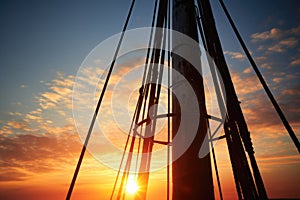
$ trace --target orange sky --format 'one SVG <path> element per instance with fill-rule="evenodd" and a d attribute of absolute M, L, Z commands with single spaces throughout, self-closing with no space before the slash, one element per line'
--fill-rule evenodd
<path fill-rule="evenodd" d="M 120 30 L 129 5 L 127 1 L 95 1 L 87 3 L 86 1 L 17 1 L 1 1 L 0 12 L 1 31 L 0 36 L 0 64 L 1 68 L 0 79 L 1 103 L 0 108 L 0 200 L 42 200 L 65 199 L 77 162 L 94 107 L 93 101 L 97 99 L 103 83 L 103 60 L 99 59 L 91 60 L 95 68 L 88 66 L 76 77 L 78 66 L 96 44 Z M 300 34 L 299 1 L 270 1 L 228 1 L 228 6 L 254 58 L 298 138 L 300 139 L 300 55 L 299 38 Z M 235 40 L 224 16 L 217 10 L 216 1 L 212 1 L 216 22 L 224 52 L 243 112 L 250 130 L 258 165 L 268 194 L 270 198 L 300 198 L 300 159 L 299 154 L 278 117 L 241 49 Z M 144 59 L 130 55 L 118 59 L 119 68 L 113 73 L 88 150 L 85 155 L 72 197 L 75 200 L 109 199 L 117 172 L 108 162 L 118 166 L 120 159 L 116 152 L 120 153 L 125 142 L 126 134 L 140 85 L 140 80 L 135 80 L 121 86 L 118 94 L 115 89 L 123 75 L 134 66 L 143 63 Z M 218 142 L 215 146 L 224 199 L 228 200 L 237 199 L 226 143 L 225 140 Z M 166 168 L 151 173 L 148 200 L 166 199 Z M 135 27 L 149 26 L 152 13 L 153 1 L 138 1 L 130 26 Z M 79 91 L 76 96 L 73 89 L 75 78 Z M 218 200 L 217 184 L 214 176 L 215 195 Z M 162 130 L 167 123 L 163 120 L 159 125 Z M 164 140 L 163 131 L 158 137 Z M 73 105 L 74 98 L 80 105 Z M 166 99 L 165 90 L 161 98 Z M 120 116 L 118 126 L 116 116 Z M 102 131 L 105 137 L 98 134 Z M 113 117 L 112 104 L 115 112 Z M 153 158 L 159 161 L 163 158 Z M 109 139 L 103 142 L 103 138 Z"/>
<path fill-rule="evenodd" d="M 10 113 L 18 116 L 23 120 L 15 121 L 9 121 L 1 128 L 1 162 L 7 166 L 1 170 L 0 175 L 1 180 L 0 199 L 63 199 L 67 192 L 81 148 L 81 143 L 66 105 L 70 102 L 68 95 L 71 91 L 72 81 L 73 76 L 68 76 L 58 73 L 56 78 L 50 83 L 45 84 L 50 88 L 46 94 L 42 93 L 36 97 L 38 104 L 36 109 L 27 113 Z M 275 116 L 273 124 L 263 125 L 267 122 L 260 121 L 261 116 L 255 115 L 244 103 L 246 117 L 249 123 L 258 163 L 269 197 L 300 197 L 300 192 L 298 188 L 300 181 L 299 173 L 300 161 L 296 151 L 289 138 L 276 117 Z M 106 199 L 110 196 L 115 177 L 116 171 L 100 163 L 87 152 L 76 184 L 72 199 Z M 236 199 L 236 195 L 225 141 L 220 141 L 216 144 L 217 158 L 225 199 Z M 149 199 L 157 199 L 166 194 L 165 185 L 165 168 L 151 175 L 149 190 Z M 268 102 L 258 99 L 252 99 L 253 103 L 258 107 L 268 105 Z M 299 132 L 299 123 L 293 123 L 296 132 Z M 239 77 L 234 75 L 235 82 L 239 88 Z M 62 123 L 55 120 L 62 116 L 66 120 Z M 49 109 L 42 110 L 43 106 Z"/>
<path fill-rule="evenodd" d="M 64 199 L 66 195 L 81 150 L 82 144 L 79 134 L 84 137 L 85 131 L 78 133 L 78 130 L 85 130 L 91 116 L 82 115 L 83 126 L 77 121 L 77 130 L 73 118 L 72 109 L 94 109 L 93 105 L 85 100 L 90 97 L 81 92 L 82 108 L 72 108 L 72 99 L 75 74 L 58 72 L 51 81 L 40 81 L 36 87 L 41 87 L 32 94 L 26 90 L 27 86 L 22 84 L 19 88 L 32 96 L 30 100 L 22 102 L 23 96 L 19 96 L 20 102 L 11 102 L 15 110 L 6 113 L 0 121 L 0 200 L 41 200 Z M 228 57 L 243 67 L 238 71 L 230 65 L 232 77 L 252 138 L 258 165 L 268 193 L 270 198 L 300 198 L 300 159 L 297 151 L 254 74 L 249 65 L 244 63 L 245 57 L 237 50 L 223 52 Z M 269 78 L 268 82 L 275 94 L 298 138 L 300 138 L 300 124 L 299 115 L 300 111 L 299 68 L 300 64 L 299 49 L 297 45 L 297 38 L 300 34 L 300 25 L 287 28 L 268 27 L 262 32 L 253 33 L 249 37 L 252 43 L 257 45 L 257 50 L 263 49 L 265 53 L 255 57 L 261 67 Z M 72 199 L 77 200 L 109 199 L 117 171 L 100 162 L 87 151 L 73 192 Z M 122 128 L 116 126 L 111 117 L 110 107 L 113 87 L 117 85 L 120 77 L 129 70 L 129 66 L 140 64 L 143 59 L 127 64 L 113 74 L 108 92 L 100 114 L 99 126 L 106 132 L 107 136 L 117 148 L 122 148 L 126 137 Z M 228 153 L 225 141 L 219 141 L 215 146 L 224 199 L 237 199 Z M 149 188 L 149 199 L 162 199 L 166 194 L 165 169 L 151 173 Z M 125 86 L 123 93 L 116 97 L 132 111 L 139 86 L 136 80 Z M 93 86 L 102 74 L 103 70 L 91 71 L 87 69 L 79 79 L 79 85 L 83 83 Z M 289 63 L 280 64 L 279 68 L 274 61 L 268 60 L 267 56 L 279 57 L 288 49 L 298 52 L 289 58 Z M 99 150 L 109 158 L 119 160 L 106 145 L 94 148 Z M 216 198 L 218 200 L 217 186 L 216 182 L 214 183 Z M 92 140 L 91 146 L 103 142 Z M 95 64 L 101 64 L 101 60 L 95 60 Z M 124 114 L 123 110 L 118 110 L 118 114 Z M 101 81 L 97 87 L 101 88 Z M 128 123 L 125 117 L 124 124 Z M 271 44 L 267 44 L 271 40 Z"/>

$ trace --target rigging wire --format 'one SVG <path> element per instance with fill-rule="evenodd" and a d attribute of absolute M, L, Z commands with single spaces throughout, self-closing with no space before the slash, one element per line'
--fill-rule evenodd
<path fill-rule="evenodd" d="M 223 113 L 225 112 L 224 103 L 221 96 L 221 92 L 219 87 L 215 69 L 214 68 L 214 64 L 210 58 L 207 52 L 207 46 L 203 31 L 203 29 L 201 23 L 200 12 L 198 7 L 196 6 L 195 5 L 196 13 L 196 19 L 198 27 L 198 28 L 201 38 L 205 51 L 206 51 L 205 54 L 207 58 L 208 64 L 210 68 L 214 84 L 216 92 L 218 98 L 218 102 L 220 109 L 221 113 Z M 211 147 L 212 151 L 212 155 L 214 164 L 216 176 L 218 187 L 220 198 L 222 200 L 223 200 L 223 196 L 222 191 L 219 174 L 216 158 L 215 151 L 213 144 L 213 135 L 211 134 L 211 130 L 209 124 L 209 120 L 207 119 L 208 130 L 209 134 Z"/>
<path fill-rule="evenodd" d="M 125 145 L 122 156 L 121 160 L 117 174 L 116 179 L 114 183 L 113 189 L 111 195 L 110 200 L 112 200 L 114 192 L 115 191 L 119 176 L 119 174 L 120 174 L 123 163 L 125 156 L 126 151 L 129 141 L 131 132 L 129 132 L 129 133 L 126 140 Z M 134 119 L 136 115 L 137 110 L 136 108 L 134 114 L 133 118 Z M 131 131 L 133 124 L 133 123 L 133 119 L 131 124 L 130 129 Z"/>
<path fill-rule="evenodd" d="M 142 86 L 141 90 L 145 90 L 145 86 L 146 74 L 149 63 L 149 59 L 151 50 L 151 48 L 150 48 L 153 41 L 153 31 L 154 27 L 155 19 L 157 8 L 157 4 L 158 0 L 155 0 L 153 13 L 151 27 L 150 35 L 147 52 L 145 64 L 145 67 L 143 75 Z M 139 157 L 141 144 L 141 137 L 138 137 L 138 144 L 136 157 L 135 174 L 135 179 L 137 182 L 137 174 Z M 141 125 L 140 128 L 140 133 L 144 132 L 143 131 L 143 125 Z M 138 124 L 139 116 L 136 119 L 135 124 Z M 144 116 L 145 112 L 143 112 L 142 117 L 143 120 Z M 142 91 L 143 93 L 143 97 L 144 95 L 144 91 Z M 141 108 L 138 109 L 141 110 Z"/>
<path fill-rule="evenodd" d="M 116 188 L 121 169 L 124 159 L 130 136 L 132 130 L 134 130 L 133 138 L 132 139 L 131 146 L 134 145 L 134 141 L 136 136 L 136 131 L 137 125 L 139 118 L 141 107 L 143 100 L 145 92 L 145 88 L 146 73 L 149 63 L 149 57 L 151 49 L 150 47 L 152 42 L 153 42 L 153 31 L 155 19 L 156 12 L 157 8 L 157 4 L 158 0 L 156 0 L 154 5 L 154 9 L 152 19 L 152 24 L 151 28 L 149 41 L 146 58 L 145 65 L 144 74 L 143 72 L 142 86 L 140 89 L 140 94 L 138 102 L 137 102 L 135 114 L 133 118 L 127 139 L 124 149 L 120 165 L 118 171 L 118 172 L 114 185 L 112 193 L 110 199 L 112 199 Z M 124 170 L 124 172 L 119 190 L 119 194 L 120 196 L 124 188 L 124 182 L 127 182 L 128 174 L 128 162 L 130 158 L 127 158 L 127 164 Z M 141 139 L 139 136 L 138 153 L 137 151 L 136 167 L 137 169 L 139 151 L 140 149 L 140 145 Z M 142 125 L 141 127 L 141 133 L 142 131 Z M 124 192 L 122 197 L 124 198 Z M 133 129 L 133 125 L 134 123 L 134 127 Z M 148 83 L 146 87 L 147 88 Z M 128 152 L 131 153 L 133 152 Z"/>
<path fill-rule="evenodd" d="M 219 1 L 224 12 L 226 16 L 229 21 L 231 26 L 246 55 L 262 85 L 269 98 L 275 109 L 285 127 L 289 134 L 299 153 L 300 153 L 300 144 L 298 139 L 289 123 L 286 118 L 279 105 L 275 99 L 267 84 L 257 66 L 248 49 L 239 32 L 236 27 L 223 1 L 224 0 L 219 0 Z"/>
<path fill-rule="evenodd" d="M 113 59 L 106 78 L 103 88 L 96 107 L 86 138 L 80 155 L 74 174 L 65 200 L 69 200 L 71 197 L 74 186 L 78 175 L 83 158 L 93 129 L 99 110 L 105 93 L 111 74 L 114 67 L 115 62 L 121 46 L 124 36 L 126 30 L 128 25 L 129 21 L 135 2 L 135 0 L 132 0 L 128 15 L 123 28 L 122 33 L 119 40 Z"/>
<path fill-rule="evenodd" d="M 246 123 L 240 107 L 238 101 L 230 76 L 223 54 L 221 45 L 218 36 L 214 22 L 212 11 L 208 0 L 202 1 L 198 0 L 198 4 L 201 8 L 200 11 L 204 28 L 205 35 L 207 35 L 207 41 L 208 49 L 212 56 L 215 60 L 217 66 L 221 73 L 224 82 L 226 87 L 226 94 L 228 98 L 227 103 L 228 115 L 227 120 L 229 116 L 231 118 L 224 123 L 225 133 L 228 145 L 228 149 L 231 151 L 230 155 L 233 169 L 242 166 L 237 165 L 237 160 L 243 160 L 247 164 L 243 166 L 244 173 L 238 170 L 233 170 L 237 188 L 238 193 L 240 191 L 238 187 L 241 187 L 243 191 L 243 196 L 246 198 L 258 198 L 257 190 L 256 186 L 258 186 L 261 195 L 266 197 L 266 195 L 263 195 L 264 186 L 261 180 L 260 174 L 255 160 L 254 153 L 249 131 L 248 131 Z M 248 152 L 254 174 L 255 179 L 257 184 L 255 185 L 247 160 L 244 150 Z M 231 130 L 229 131 L 225 130 L 227 125 L 229 125 Z M 234 148 L 231 147 L 231 144 L 235 144 Z M 232 136 L 232 139 L 227 137 Z M 243 150 L 243 143 L 245 148 Z"/>
<path fill-rule="evenodd" d="M 167 169 L 167 200 L 171 199 L 170 198 L 170 157 L 170 93 L 171 93 L 170 89 L 171 85 L 170 80 L 170 69 L 171 49 L 171 36 L 170 32 L 171 22 L 171 0 L 168 0 L 168 17 L 167 21 L 168 25 L 168 48 L 168 69 L 167 76 L 168 81 L 167 102 L 167 111 L 168 115 L 167 122 L 168 127 L 167 128 Z"/>
<path fill-rule="evenodd" d="M 149 175 L 150 166 L 151 154 L 153 148 L 154 140 L 155 123 L 156 119 L 155 117 L 151 120 L 151 116 L 155 116 L 157 113 L 157 111 L 154 107 L 154 113 L 151 112 L 151 107 L 157 104 L 159 96 L 155 97 L 156 92 L 160 90 L 160 82 L 161 76 L 158 76 L 158 64 L 163 63 L 164 55 L 163 57 L 164 51 L 161 51 L 162 43 L 162 39 L 163 33 L 160 29 L 164 27 L 165 18 L 166 20 L 167 1 L 161 0 L 159 3 L 159 7 L 157 15 L 156 24 L 156 30 L 154 38 L 154 44 L 153 48 L 151 61 L 149 70 L 149 79 L 148 90 L 145 95 L 149 95 L 149 100 L 144 102 L 147 103 L 147 111 L 145 135 L 143 142 L 141 161 L 140 166 L 138 180 L 141 187 L 140 193 L 138 194 L 139 198 L 146 198 L 147 191 L 148 187 Z M 160 73 L 162 68 L 160 66 Z"/>
<path fill-rule="evenodd" d="M 217 182 L 219 191 L 220 199 L 221 200 L 223 200 L 223 195 L 221 187 L 220 179 L 219 174 L 217 163 L 214 147 L 213 142 L 213 138 L 211 132 L 211 130 L 209 125 L 209 121 L 207 118 L 208 130 L 210 139 L 210 143 L 212 151 L 213 160 L 216 174 Z"/>

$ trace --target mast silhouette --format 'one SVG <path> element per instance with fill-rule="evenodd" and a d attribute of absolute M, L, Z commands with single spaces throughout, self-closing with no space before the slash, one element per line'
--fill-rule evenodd
<path fill-rule="evenodd" d="M 205 97 L 203 81 L 201 74 L 197 71 L 201 71 L 201 66 L 200 57 L 201 53 L 199 47 L 191 46 L 185 46 L 180 39 L 174 37 L 172 42 L 173 46 L 172 49 L 177 49 L 177 51 L 187 51 L 198 56 L 198 60 L 199 66 L 194 66 L 183 58 L 175 54 L 172 57 L 172 68 L 177 71 L 186 78 L 196 95 L 198 101 L 197 105 L 193 105 L 190 101 L 192 94 L 188 93 L 185 85 L 180 84 L 180 79 L 174 75 L 172 76 L 173 94 L 176 93 L 181 100 L 182 98 L 182 103 L 180 104 L 174 95 L 172 99 L 172 111 L 175 115 L 172 120 L 172 138 L 176 137 L 179 126 L 182 126 L 180 114 L 181 110 L 195 110 L 194 108 L 199 107 L 200 115 L 200 119 L 198 123 L 198 129 L 193 141 L 186 151 L 177 159 L 176 158 L 177 152 L 181 150 L 181 144 L 173 144 L 172 149 L 174 161 L 172 165 L 173 193 L 173 200 L 190 199 L 203 199 L 210 200 L 214 199 L 214 195 L 212 174 L 210 156 L 210 152 L 203 158 L 199 158 L 199 153 L 201 146 L 207 149 L 206 152 L 209 152 L 209 147 L 208 142 L 205 138 L 208 129 L 207 118 L 206 120 L 207 113 L 205 103 Z M 199 43 L 196 19 L 195 5 L 193 0 L 173 0 L 172 29 L 187 35 Z M 190 133 L 189 128 L 189 123 L 183 129 L 183 135 L 185 135 L 179 139 L 184 143 L 191 138 L 193 133 Z M 194 113 L 189 113 L 189 119 L 185 119 L 185 121 L 194 121 L 193 117 Z"/>

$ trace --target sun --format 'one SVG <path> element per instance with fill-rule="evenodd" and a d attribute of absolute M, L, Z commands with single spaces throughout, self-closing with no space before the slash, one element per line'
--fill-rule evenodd
<path fill-rule="evenodd" d="M 138 190 L 138 185 L 133 176 L 131 174 L 128 178 L 128 181 L 126 187 L 126 192 L 129 194 L 135 194 Z"/>

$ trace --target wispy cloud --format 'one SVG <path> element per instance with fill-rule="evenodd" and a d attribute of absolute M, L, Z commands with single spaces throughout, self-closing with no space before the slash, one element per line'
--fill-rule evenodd
<path fill-rule="evenodd" d="M 272 81 L 278 84 L 279 83 L 283 81 L 283 78 L 281 77 L 276 77 L 272 79 Z"/>
<path fill-rule="evenodd" d="M 296 27 L 291 29 L 286 32 L 288 33 L 296 35 L 300 35 L 300 26 L 298 26 Z"/>
<path fill-rule="evenodd" d="M 8 114 L 12 116 L 22 116 L 22 113 L 18 112 L 9 112 Z"/>
<path fill-rule="evenodd" d="M 272 28 L 271 30 L 259 33 L 255 33 L 251 35 L 252 41 L 255 42 L 262 40 L 277 39 L 279 39 L 283 37 L 285 33 L 281 30 L 277 28 Z"/>
<path fill-rule="evenodd" d="M 232 79 L 236 90 L 239 97 L 242 98 L 246 97 L 246 95 L 249 95 L 254 93 L 257 92 L 262 89 L 260 83 L 259 83 L 257 78 L 256 75 L 252 74 L 248 74 L 251 73 L 247 71 L 251 69 L 246 69 L 246 75 L 244 76 L 236 72 L 233 72 L 232 75 Z M 247 87 L 250 85 L 251 85 L 251 87 Z"/>
<path fill-rule="evenodd" d="M 239 52 L 226 51 L 224 52 L 225 54 L 230 56 L 230 58 L 240 60 L 244 60 L 245 59 L 245 55 Z"/>
<path fill-rule="evenodd" d="M 21 129 L 25 130 L 28 129 L 28 125 L 27 124 L 15 121 L 11 121 L 7 122 L 7 125 L 15 129 Z"/>
<path fill-rule="evenodd" d="M 272 69 L 272 66 L 268 63 L 263 63 L 261 66 L 262 68 L 267 69 Z"/>
<path fill-rule="evenodd" d="M 290 64 L 293 66 L 298 65 L 300 65 L 300 59 L 295 59 L 297 60 L 293 60 Z"/>
<path fill-rule="evenodd" d="M 243 73 L 248 74 L 252 71 L 251 67 L 246 68 L 243 72 Z"/>
<path fill-rule="evenodd" d="M 36 96 L 36 105 L 28 113 L 14 112 L 9 112 L 9 117 L 14 118 L 2 122 L 3 125 L 0 128 L 0 155 L 1 159 L 0 164 L 0 181 L 19 181 L 24 180 L 38 173 L 46 173 L 56 169 L 64 165 L 68 167 L 69 159 L 75 158 L 81 145 L 79 137 L 76 133 L 74 125 L 67 119 L 72 117 L 69 111 L 68 116 L 60 120 L 59 114 L 54 114 L 59 111 L 65 111 L 70 107 L 73 82 L 73 76 L 65 76 L 58 72 L 56 79 L 49 83 L 43 83 L 48 87 L 47 91 L 41 93 Z"/>
<path fill-rule="evenodd" d="M 270 51 L 280 53 L 284 52 L 289 48 L 295 47 L 298 43 L 298 40 L 296 38 L 292 37 L 288 38 L 287 38 L 280 41 L 272 46 L 268 47 L 267 49 Z"/>
<path fill-rule="evenodd" d="M 296 66 L 300 65 L 300 53 L 298 53 L 298 54 L 291 59 L 290 65 L 292 66 Z M 298 50 L 299 52 L 300 52 L 300 50 Z"/>
<path fill-rule="evenodd" d="M 58 72 L 53 80 L 48 82 L 43 81 L 41 82 L 45 87 L 44 91 L 34 95 L 35 103 L 31 110 L 26 113 L 16 112 L 10 112 L 9 116 L 14 119 L 1 122 L 0 133 L 0 155 L 1 159 L 0 164 L 0 181 L 23 181 L 35 176 L 39 173 L 51 173 L 54 171 L 73 169 L 79 154 L 82 144 L 73 121 L 72 110 L 72 101 L 73 87 L 75 79 L 74 75 L 65 75 L 60 72 Z M 77 77 L 79 81 L 77 86 L 89 85 L 95 87 L 92 94 L 90 94 L 93 98 L 97 98 L 103 84 L 103 75 L 104 71 L 99 69 L 95 71 L 86 68 L 84 72 L 81 76 Z M 110 86 L 107 91 L 106 98 L 111 98 L 114 86 L 119 82 L 121 77 L 133 68 L 131 63 L 127 63 L 127 66 L 123 66 L 113 72 L 110 82 Z M 113 125 L 114 121 L 107 121 L 99 122 L 104 130 L 111 134 L 110 137 L 117 145 L 124 146 L 117 135 L 120 131 L 118 127 Z M 138 82 L 134 80 L 128 84 L 123 84 L 124 91 L 117 98 L 121 99 L 128 95 Z M 111 108 L 111 101 L 106 101 L 102 106 L 101 112 L 105 113 L 103 120 L 105 120 L 105 116 L 112 115 Z M 89 99 L 85 99 L 84 93 L 80 93 L 83 97 L 82 110 L 89 106 L 94 107 L 94 102 Z M 123 102 L 123 105 L 127 106 L 129 102 Z M 12 172 L 9 176 L 5 173 Z M 121 137 L 127 137 L 123 133 Z M 89 122 L 90 118 L 84 119 Z"/>
<path fill-rule="evenodd" d="M 267 132 L 267 134 L 270 138 L 282 136 L 282 132 L 285 132 L 284 128 L 277 115 L 272 105 L 268 99 L 266 95 L 262 90 L 262 87 L 255 75 L 248 73 L 248 67 L 246 73 L 240 74 L 236 72 L 233 73 L 232 78 L 245 115 L 248 122 L 252 130 Z M 296 129 L 300 128 L 300 124 L 298 120 L 300 116 L 299 115 L 300 112 L 296 105 L 300 105 L 300 88 L 298 84 L 292 88 L 287 89 L 283 89 L 279 95 L 275 97 L 279 103 L 282 108 L 282 110 L 286 113 L 290 123 L 294 125 Z M 277 84 L 280 84 L 288 78 L 287 76 L 280 76 L 276 77 L 271 80 Z"/>
<path fill-rule="evenodd" d="M 300 87 L 299 83 L 292 88 L 285 89 L 282 91 L 281 92 L 278 99 L 283 107 L 287 112 L 289 118 L 292 122 L 300 124 L 299 120 L 300 118 L 300 109 L 298 105 L 300 105 Z"/>
<path fill-rule="evenodd" d="M 266 51 L 276 53 L 281 53 L 286 52 L 288 48 L 289 49 L 296 47 L 298 43 L 298 39 L 300 31 L 300 26 L 295 27 L 290 29 L 284 30 L 277 28 L 273 28 L 267 31 L 258 33 L 251 34 L 252 42 L 259 44 L 258 48 L 256 48 L 260 51 Z"/>
<path fill-rule="evenodd" d="M 49 83 L 46 83 L 49 88 L 49 90 L 45 92 L 40 94 L 37 98 L 42 109 L 49 109 L 58 106 L 66 108 L 71 109 L 72 101 L 72 89 L 74 81 L 74 77 L 73 75 L 65 76 L 61 73 L 59 71 L 57 74 L 57 78 L 53 80 Z"/>
<path fill-rule="evenodd" d="M 27 88 L 28 86 L 24 84 L 20 85 L 20 88 Z"/>

